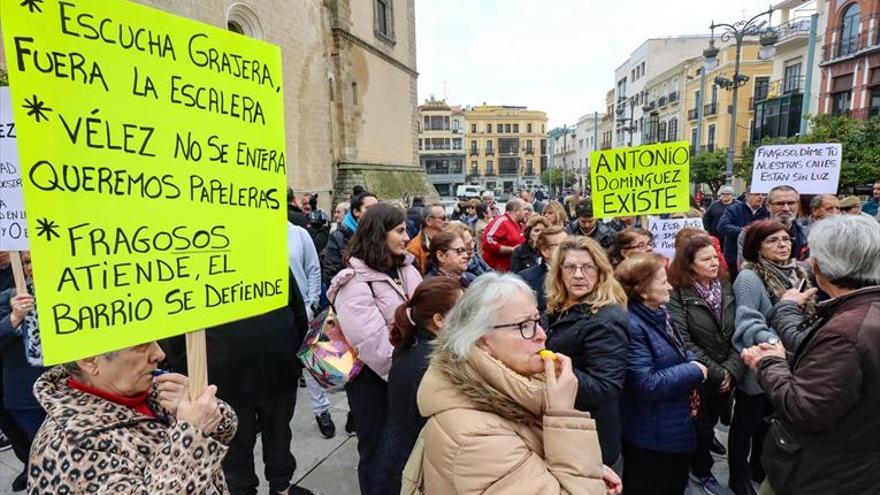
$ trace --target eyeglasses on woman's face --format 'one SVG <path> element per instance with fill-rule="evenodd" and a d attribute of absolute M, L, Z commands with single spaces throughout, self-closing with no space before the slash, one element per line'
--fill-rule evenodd
<path fill-rule="evenodd" d="M 791 244 L 791 238 L 787 235 L 782 235 L 780 236 L 775 236 L 769 237 L 763 240 L 761 244 L 768 245 Z"/>
<path fill-rule="evenodd" d="M 622 249 L 629 250 L 633 250 L 644 251 L 654 249 L 655 245 L 653 241 L 642 241 L 637 243 L 629 245 Z"/>
<path fill-rule="evenodd" d="M 535 337 L 537 330 L 537 326 L 540 321 L 540 317 L 539 316 L 515 323 L 495 325 L 494 329 L 510 328 L 517 327 L 522 337 L 527 340 L 531 340 Z"/>
<path fill-rule="evenodd" d="M 457 248 L 450 248 L 443 251 L 449 252 L 453 252 L 457 255 L 460 256 L 466 255 L 468 253 L 468 249 L 464 247 L 461 247 Z"/>
<path fill-rule="evenodd" d="M 569 263 L 564 263 L 562 266 L 562 271 L 568 275 L 575 275 L 578 271 L 582 272 L 584 276 L 588 276 L 598 274 L 598 268 L 594 264 L 588 263 L 583 264 Z"/>

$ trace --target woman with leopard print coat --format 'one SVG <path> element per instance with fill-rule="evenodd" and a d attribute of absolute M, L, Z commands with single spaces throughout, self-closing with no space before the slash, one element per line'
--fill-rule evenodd
<path fill-rule="evenodd" d="M 229 493 L 220 464 L 237 429 L 237 419 L 231 407 L 214 397 L 217 388 L 211 385 L 195 401 L 188 398 L 186 376 L 166 374 L 154 378 L 156 367 L 165 357 L 157 343 L 153 342 L 86 359 L 51 369 L 36 382 L 34 390 L 38 400 L 47 413 L 47 418 L 36 437 L 31 451 L 28 487 L 30 495 L 62 494 L 213 495 Z"/>

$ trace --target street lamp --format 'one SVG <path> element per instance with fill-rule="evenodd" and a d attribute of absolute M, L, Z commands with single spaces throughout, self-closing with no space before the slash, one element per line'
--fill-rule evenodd
<path fill-rule="evenodd" d="M 733 163 L 736 140 L 736 121 L 738 88 L 746 83 L 749 79 L 747 75 L 740 74 L 741 50 L 744 38 L 754 36 L 760 36 L 760 43 L 759 58 L 763 60 L 772 57 L 775 53 L 775 44 L 779 38 L 770 26 L 764 27 L 770 22 L 773 11 L 772 6 L 767 11 L 760 13 L 749 19 L 730 24 L 713 22 L 710 27 L 712 35 L 709 46 L 704 52 L 704 71 L 715 69 L 718 65 L 718 57 L 719 50 L 714 45 L 714 37 L 716 28 L 721 30 L 720 41 L 725 42 L 735 40 L 736 54 L 734 72 L 731 78 L 720 76 L 715 78 L 715 84 L 724 89 L 731 90 L 732 94 L 730 114 L 730 127 L 726 169 L 726 184 L 731 186 L 733 174 Z M 760 22 L 759 19 L 765 15 L 769 18 L 766 22 Z"/>

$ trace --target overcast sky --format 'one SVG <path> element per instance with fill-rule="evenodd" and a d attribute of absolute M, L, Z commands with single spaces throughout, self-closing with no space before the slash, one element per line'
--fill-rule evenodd
<path fill-rule="evenodd" d="M 449 104 L 496 104 L 519 105 L 547 112 L 551 127 L 565 123 L 574 124 L 580 115 L 604 110 L 606 92 L 614 86 L 614 70 L 645 40 L 651 37 L 708 33 L 711 22 L 733 22 L 766 10 L 771 3 L 766 0 L 416 0 L 416 29 L 420 103 L 433 94 L 438 98 L 446 97 Z"/>

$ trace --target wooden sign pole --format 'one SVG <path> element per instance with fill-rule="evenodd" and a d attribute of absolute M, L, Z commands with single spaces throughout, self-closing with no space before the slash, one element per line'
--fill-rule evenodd
<path fill-rule="evenodd" d="M 14 278 L 16 291 L 16 294 L 23 294 L 27 293 L 26 281 L 20 251 L 10 251 L 10 260 Z"/>
<path fill-rule="evenodd" d="M 207 386 L 207 372 L 206 343 L 205 330 L 197 330 L 186 334 L 186 345 L 189 388 L 190 399 L 195 400 L 204 390 Z"/>

